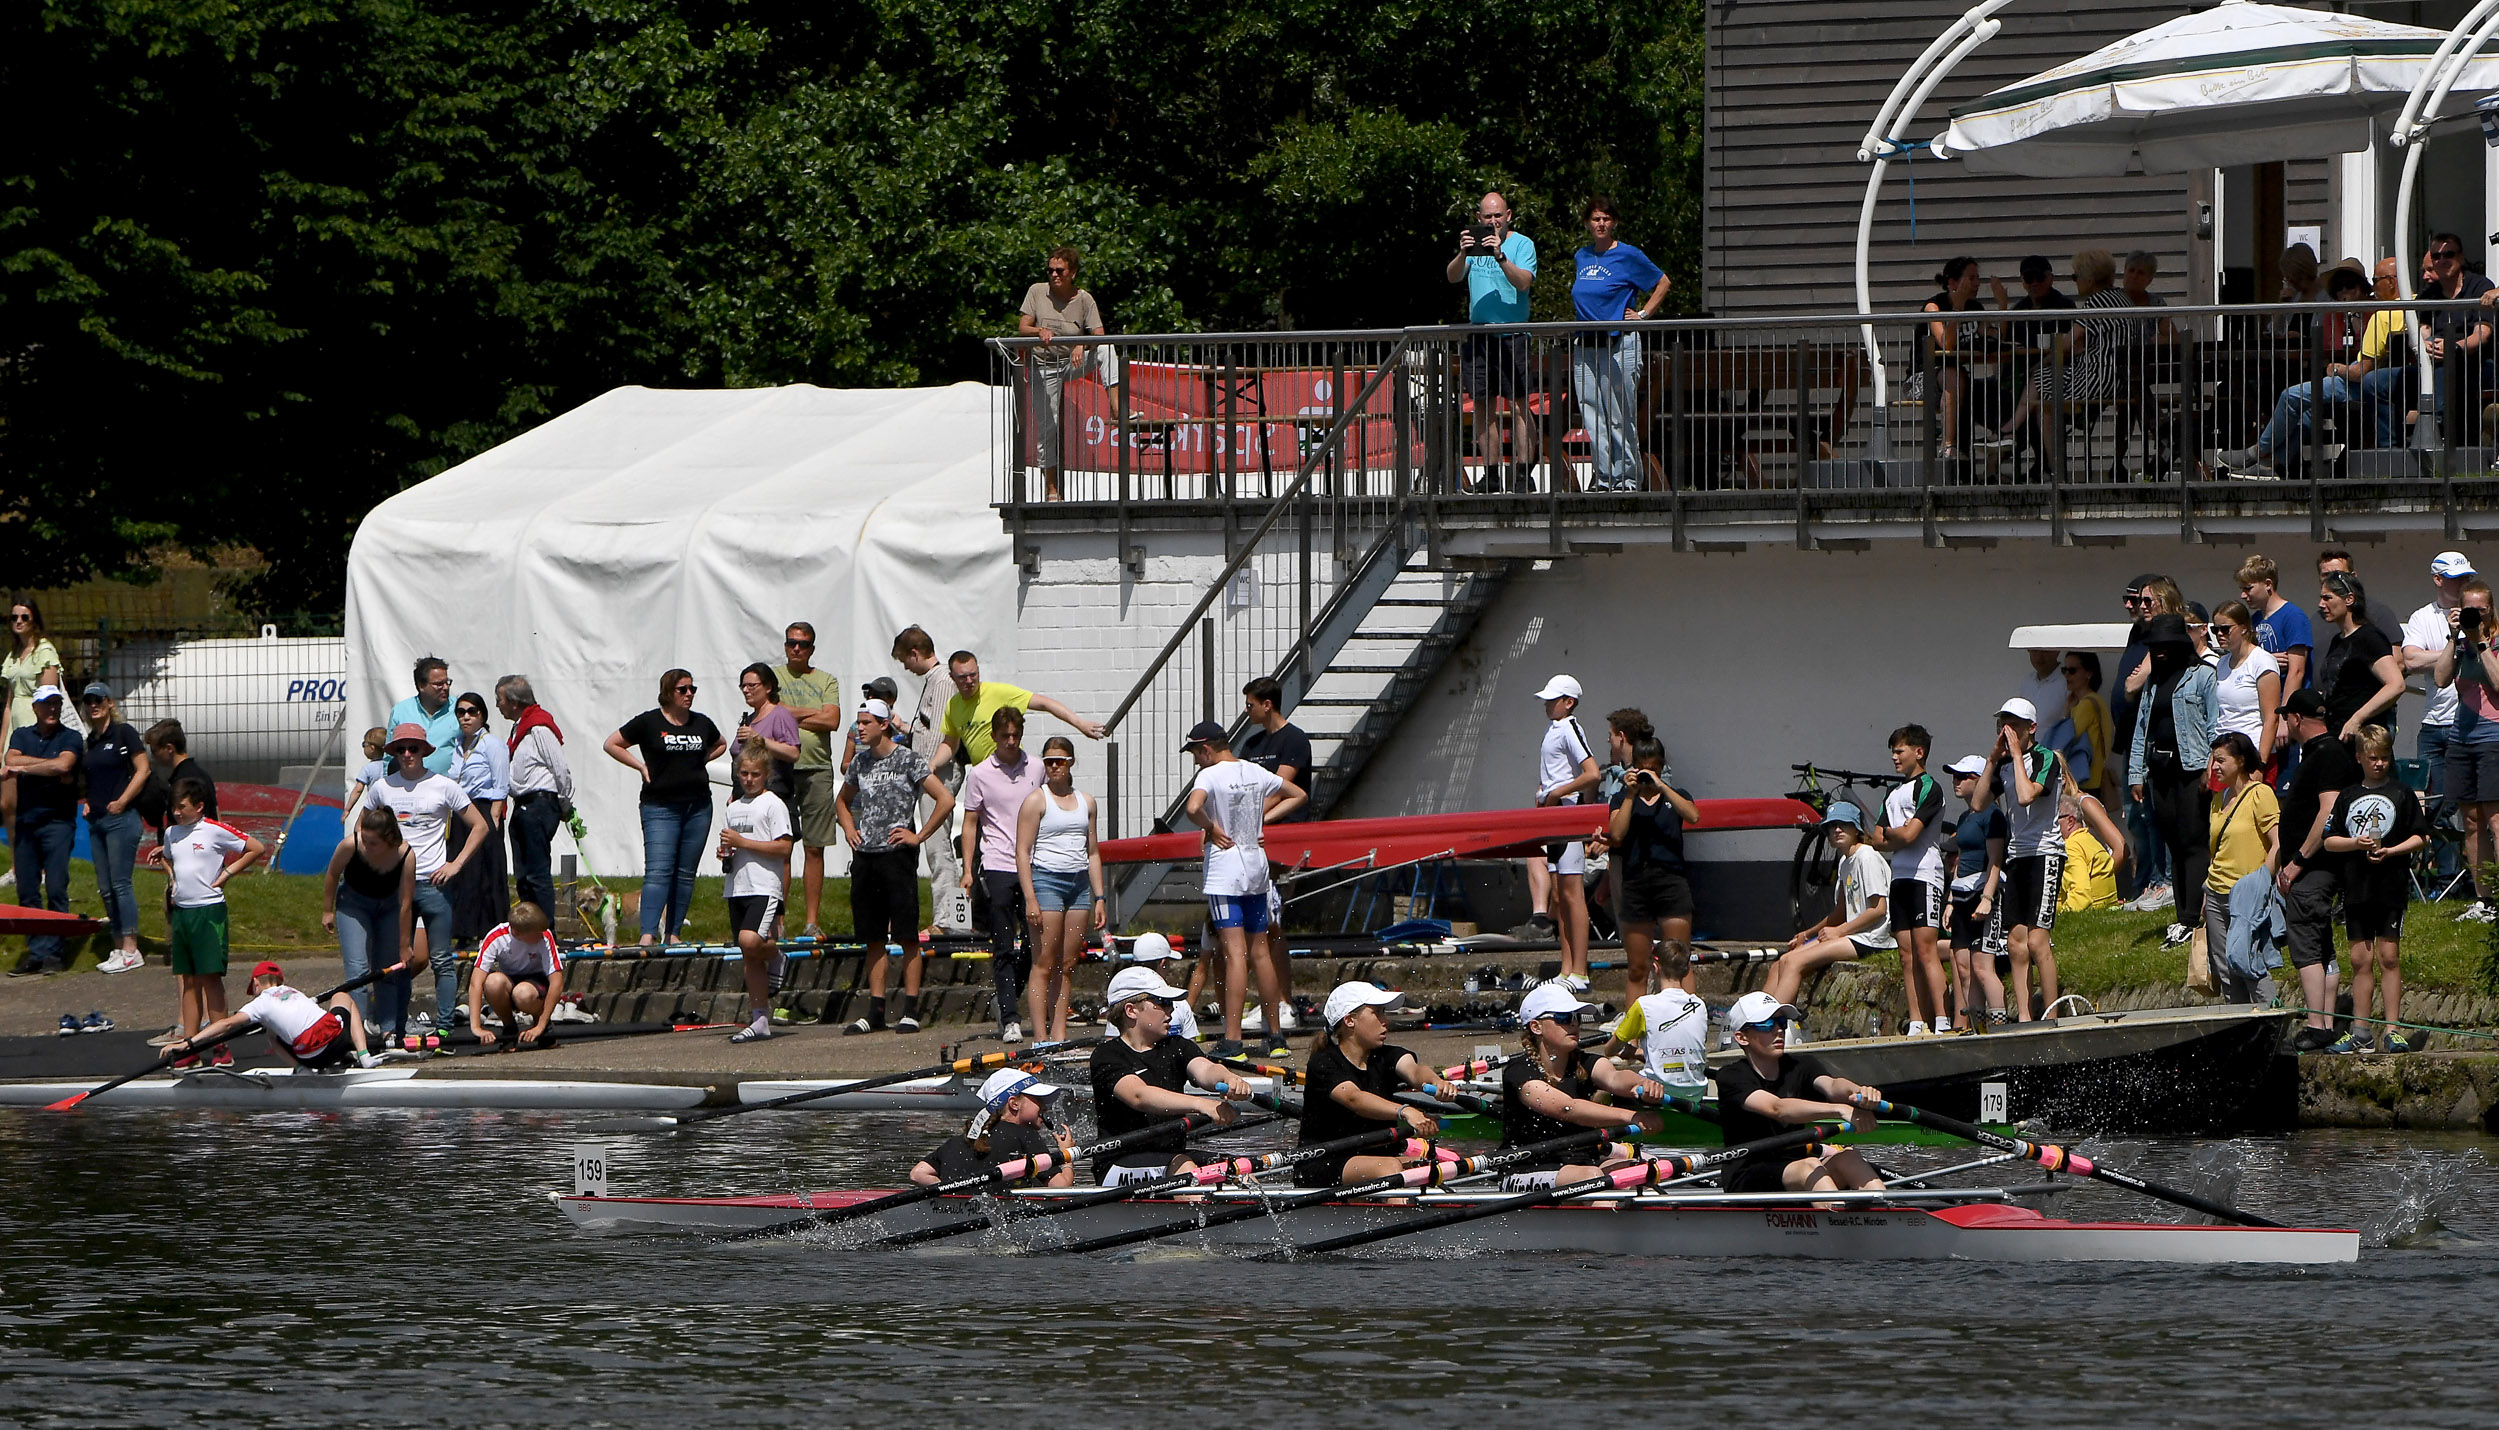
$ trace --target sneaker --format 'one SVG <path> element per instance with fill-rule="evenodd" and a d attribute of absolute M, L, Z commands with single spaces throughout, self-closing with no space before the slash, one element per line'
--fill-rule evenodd
<path fill-rule="evenodd" d="M 145 966 L 144 955 L 134 950 L 119 950 L 99 964 L 97 971 L 107 975 L 139 970 Z"/>
<path fill-rule="evenodd" d="M 1245 1033 L 1261 1033 L 1266 1032 L 1263 1006 L 1253 1006 L 1243 1011 L 1242 1026 Z"/>
<path fill-rule="evenodd" d="M 231 1068 L 235 1066 L 235 1059 L 230 1047 L 220 1044 L 212 1053 L 209 1060 L 211 1066 L 218 1068 Z"/>
<path fill-rule="evenodd" d="M 79 1031 L 86 1034 L 103 1033 L 113 1031 L 116 1025 L 111 1018 L 100 1011 L 92 1011 L 80 1022 Z"/>
<path fill-rule="evenodd" d="M 81 1031 L 81 1019 L 73 1013 L 64 1013 L 60 1018 L 57 1030 L 57 1036 L 77 1036 Z"/>
<path fill-rule="evenodd" d="M 419 1010 L 409 1017 L 406 1030 L 408 1034 L 421 1036 L 435 1032 L 436 1024 L 431 1014 Z"/>
<path fill-rule="evenodd" d="M 771 1021 L 776 1025 L 789 1025 L 795 1022 L 795 1016 L 792 1010 L 786 1007 L 776 1007 L 771 1012 Z"/>
<path fill-rule="evenodd" d="M 2461 923 L 2476 923 L 2485 924 L 2499 921 L 2499 906 L 2494 906 L 2490 901 L 2475 901 L 2456 917 L 2455 921 Z"/>
<path fill-rule="evenodd" d="M 1531 914 L 1529 919 L 1507 931 L 1511 937 L 1526 940 L 1550 940 L 1557 936 L 1558 926 L 1549 913 L 1540 912 Z"/>
<path fill-rule="evenodd" d="M 30 953 L 24 956 L 6 975 L 12 979 L 46 977 L 61 970 L 58 964 L 39 959 Z"/>
<path fill-rule="evenodd" d="M 1956 1030 L 1952 1020 L 1948 1018 L 1937 1018 L 1933 1025 L 1933 1031 L 1936 1035 L 1940 1036 L 1953 1034 Z"/>
<path fill-rule="evenodd" d="M 1278 1031 L 1282 1033 L 1292 1033 L 1300 1030 L 1299 1020 L 1293 1007 L 1288 1003 L 1279 1009 Z"/>
<path fill-rule="evenodd" d="M 811 923 L 804 927 L 800 937 L 813 943 L 819 943 L 823 941 L 823 937 L 818 926 Z"/>
<path fill-rule="evenodd" d="M 767 1026 L 758 1026 L 750 1024 L 732 1035 L 728 1040 L 732 1045 L 740 1045 L 771 1039 L 774 1035 Z"/>
<path fill-rule="evenodd" d="M 1218 1039 L 1207 1048 L 1208 1056 L 1216 1059 L 1237 1058 L 1242 1056 L 1244 1052 L 1243 1044 L 1240 1040 Z"/>
<path fill-rule="evenodd" d="M 1905 1035 L 1911 1038 L 1929 1036 L 1931 1031 L 1928 1024 L 1923 1021 L 1910 1021 L 1907 1025 Z"/>
<path fill-rule="evenodd" d="M 2189 943 L 2192 937 L 2192 932 L 2185 924 L 2173 922 L 2167 926 L 2163 938 L 2163 949 L 2173 949 Z"/>
<path fill-rule="evenodd" d="M 147 1040 L 147 1046 L 161 1048 L 179 1040 L 183 1035 L 183 1029 L 178 1024 L 170 1026 L 161 1034 Z"/>
<path fill-rule="evenodd" d="M 869 1019 L 862 1017 L 844 1027 L 843 1032 L 844 1036 L 867 1034 L 878 1030 L 871 1026 Z"/>
<path fill-rule="evenodd" d="M 2369 1053 L 2374 1051 L 2374 1045 L 2369 1035 L 2364 1032 L 2354 1031 L 2345 1033 L 2331 1045 L 2330 1051 L 2337 1054 Z"/>
<path fill-rule="evenodd" d="M 2170 884 L 2160 883 L 2153 886 L 2144 894 L 2142 904 L 2143 911 L 2151 911 L 2163 908 L 2174 908 L 2176 902 L 2174 889 Z"/>
<path fill-rule="evenodd" d="M 2415 1045 L 2398 1030 L 2390 1028 L 2383 1036 L 2383 1051 L 2392 1054 L 2411 1053 Z"/>
<path fill-rule="evenodd" d="M 1289 1058 L 1293 1055 L 1290 1046 L 1280 1037 L 1265 1039 L 1267 1046 L 1264 1055 L 1271 1058 Z"/>
<path fill-rule="evenodd" d="M 1010 1046 L 1021 1043 L 1024 1039 L 1020 1021 L 1009 1020 L 1003 1027 L 1001 1033 L 1001 1041 Z"/>
<path fill-rule="evenodd" d="M 2332 1029 L 2305 1026 L 2300 1029 L 2291 1042 L 2291 1048 L 2296 1053 L 2307 1053 L 2320 1051 L 2335 1043 L 2336 1036 Z"/>

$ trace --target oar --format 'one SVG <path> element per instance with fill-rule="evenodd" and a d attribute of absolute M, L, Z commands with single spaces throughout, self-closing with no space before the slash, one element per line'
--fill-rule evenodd
<path fill-rule="evenodd" d="M 1598 1144 L 1605 1137 L 1602 1130 L 1594 1129 L 1533 1145 L 1452 1161 L 1434 1160 L 1390 1176 L 1273 1200 L 1253 1199 L 1236 1206 L 1212 1210 L 1199 1217 L 1127 1230 L 1076 1242 L 1052 1250 L 1072 1254 L 1104 1250 L 1211 1228 L 1270 1214 L 1281 1214 L 1329 1201 L 1350 1200 L 1381 1193 L 1429 1187 L 1456 1178 L 1547 1159 Z M 1630 1148 L 1610 1146 L 1606 1149 L 1628 1155 Z"/>
<path fill-rule="evenodd" d="M 614 1130 L 657 1131 L 704 1123 L 723 1118 L 796 1105 L 825 1098 L 843 1096 L 917 1080 L 950 1074 L 961 1075 L 992 1069 L 1031 1058 L 1052 1056 L 1088 1048 L 1108 1040 L 1100 1036 L 1054 1044 L 1033 1046 L 1020 1051 L 999 1051 L 915 1069 L 789 1094 L 759 1102 L 690 1110 L 682 1113 L 604 1124 Z"/>
<path fill-rule="evenodd" d="M 1739 950 L 1697 950 L 1691 954 L 1690 961 L 1695 964 L 1740 963 L 1744 964 L 1777 961 L 1785 951 L 1781 948 L 1758 948 Z"/>
<path fill-rule="evenodd" d="M 1857 1094 L 1851 1100 L 1886 1115 L 1935 1128 L 1976 1144 L 2012 1153 L 2047 1168 L 2112 1184 L 2216 1218 L 2247 1226 L 2279 1228 L 2279 1223 L 2191 1193 L 2138 1178 L 2101 1165 L 2069 1149 L 2002 1135 L 1979 1126 L 1926 1110 Z"/>
<path fill-rule="evenodd" d="M 1072 1156 L 1063 1160 L 1054 1151 L 1015 1159 L 951 1181 L 908 1188 L 860 1202 L 814 1210 L 768 1226 L 746 1229 L 724 1239 L 747 1240 L 786 1232 L 804 1226 L 834 1224 L 871 1216 L 945 1195 L 975 1192 L 992 1185 L 1010 1184 L 1027 1176 L 1050 1175 L 1061 1166 L 1112 1153 L 1178 1133 L 1184 1137 L 1217 1123 L 1214 1112 L 1192 1113 L 1075 1149 Z M 1238 1121 L 1234 1126 L 1274 1120 L 1267 1117 Z"/>
<path fill-rule="evenodd" d="M 239 1028 L 215 1038 L 191 1043 L 178 1052 L 168 1051 L 146 1066 L 91 1089 L 75 1094 L 44 1107 L 44 1111 L 65 1111 L 73 1108 L 85 1100 L 166 1068 L 176 1061 L 259 1029 L 259 1024 L 247 1024 Z"/>
<path fill-rule="evenodd" d="M 1441 1069 L 1439 1074 L 1446 1079 L 1455 1080 L 1477 1076 L 1502 1068 L 1514 1060 L 1527 1055 L 1523 1050 L 1487 1059 L 1476 1059 Z M 1612 1038 L 1609 1030 L 1580 1036 L 1579 1044 L 1582 1049 L 1601 1045 Z"/>
<path fill-rule="evenodd" d="M 1391 1127 L 1290 1151 L 1235 1157 L 1199 1166 L 1196 1170 L 1151 1180 L 1140 1180 L 1070 1196 L 1033 1199 L 1019 1204 L 1027 1220 L 1051 1217 L 1123 1200 L 1203 1189 L 1228 1181 L 1342 1154 L 1356 1154 L 1404 1138 L 1397 1155 L 1422 1157 L 1433 1144 L 1406 1137 L 1402 1129 Z M 898 1233 L 867 1244 L 880 1247 L 897 1247 L 921 1244 L 989 1226 L 987 1218 L 973 1217 L 951 1223 Z M 1247 1126 L 1263 1119 L 1245 1119 L 1235 1127 Z"/>
<path fill-rule="evenodd" d="M 406 970 L 404 961 L 384 968 L 374 969 L 313 996 L 313 1002 L 322 1003 L 339 994 L 352 992 L 385 978 Z"/>
<path fill-rule="evenodd" d="M 1607 1191 L 1623 1191 L 1692 1174 L 1766 1152 L 1782 1151 L 1831 1137 L 1835 1124 L 1794 1128 L 1775 1136 L 1710 1153 L 1686 1154 L 1647 1160 L 1600 1174 L 1597 1178 L 1462 1207 L 1450 1208 L 1378 1227 L 1262 1253 L 1259 1259 L 1286 1259 L 1333 1251 Z"/>

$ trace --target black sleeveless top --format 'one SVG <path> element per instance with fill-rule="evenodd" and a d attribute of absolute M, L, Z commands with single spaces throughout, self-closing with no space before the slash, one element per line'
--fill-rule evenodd
<path fill-rule="evenodd" d="M 401 881 L 402 865 L 409 856 L 403 844 L 402 859 L 385 870 L 376 868 L 367 862 L 360 847 L 351 848 L 350 857 L 342 873 L 342 882 L 344 886 L 367 898 L 390 900 L 397 898 Z"/>
<path fill-rule="evenodd" d="M 1588 1056 L 1584 1050 L 1574 1050 L 1559 1077 L 1546 1074 L 1529 1055 L 1521 1055 L 1503 1067 L 1502 1121 L 1503 1125 L 1502 1150 L 1526 1146 L 1589 1130 L 1536 1113 L 1525 1104 L 1522 1093 L 1528 1082 L 1546 1081 L 1574 1100 L 1590 1099 L 1596 1090 L 1589 1075 Z"/>

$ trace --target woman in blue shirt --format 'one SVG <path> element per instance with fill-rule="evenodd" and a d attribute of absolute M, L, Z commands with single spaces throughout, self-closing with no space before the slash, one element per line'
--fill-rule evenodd
<path fill-rule="evenodd" d="M 452 905 L 454 942 L 459 947 L 476 947 L 485 936 L 511 916 L 503 833 L 510 794 L 509 749 L 504 741 L 490 736 L 486 702 L 476 692 L 463 692 L 454 703 L 458 732 L 450 745 L 451 765 L 447 772 L 485 818 L 484 845 L 446 892 Z M 463 824 L 452 825 L 453 855 L 467 835 Z"/>
<path fill-rule="evenodd" d="M 1633 331 L 1581 332 L 1574 341 L 1574 390 L 1591 449 L 1591 490 L 1638 490 L 1642 485 L 1637 390 L 1641 361 L 1640 337 Z M 1572 297 L 1578 317 L 1584 321 L 1648 320 L 1655 316 L 1672 282 L 1641 250 L 1616 239 L 1617 211 L 1613 200 L 1599 197 L 1589 203 L 1584 213 L 1590 241 L 1576 252 Z"/>

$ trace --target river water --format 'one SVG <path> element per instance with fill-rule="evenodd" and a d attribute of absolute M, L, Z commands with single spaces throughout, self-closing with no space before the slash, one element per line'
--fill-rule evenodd
<path fill-rule="evenodd" d="M 2307 1424 L 2392 1418 L 2408 1425 L 2490 1425 L 2489 1366 L 2499 1353 L 2499 1190 L 2490 1138 L 2326 1132 L 2224 1142 L 2082 1143 L 2115 1166 L 2236 1198 L 2285 1222 L 2368 1227 L 2359 1264 L 2323 1269 L 1688 1261 L 1495 1256 L 1260 1265 L 1180 1250 L 1106 1259 L 1005 1258 L 969 1250 L 858 1253 L 819 1243 L 592 1239 L 575 1235 L 544 1194 L 568 1186 L 578 1124 L 556 1116 L 463 1113 L 227 1114 L 0 1115 L 0 1422 L 8 1425 L 475 1426 L 895 1425 L 1168 1426 L 1186 1418 L 1256 1427 L 1495 1424 L 1605 1416 L 1636 1424 L 1886 1422 L 1907 1426 Z M 952 1128 L 919 1118 L 779 1115 L 612 1143 L 616 1194 L 706 1194 L 885 1184 Z M 2168 1208 L 2092 1184 L 2062 1198 L 2063 1215 L 2168 1220 Z M 1956 1150 L 1884 1149 L 1903 1168 L 1962 1159 Z"/>

